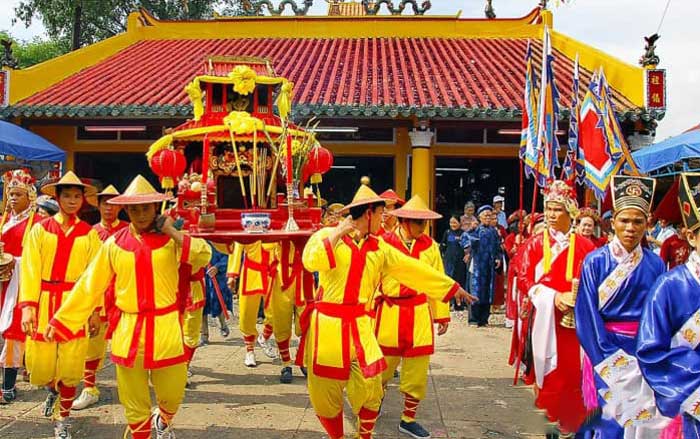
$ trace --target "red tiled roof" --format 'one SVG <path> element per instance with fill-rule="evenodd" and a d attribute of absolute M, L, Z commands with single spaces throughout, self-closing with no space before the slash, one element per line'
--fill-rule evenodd
<path fill-rule="evenodd" d="M 511 112 L 520 110 L 525 72 L 526 39 L 347 38 L 343 39 L 223 39 L 149 40 L 138 42 L 111 57 L 81 71 L 18 103 L 15 107 L 30 106 L 187 106 L 189 102 L 182 87 L 202 71 L 203 60 L 211 56 L 255 56 L 269 59 L 276 73 L 295 82 L 295 105 L 303 107 L 327 106 L 420 108 L 455 109 L 507 110 Z M 556 53 L 555 70 L 563 109 L 569 105 L 573 62 L 560 53 Z M 623 97 L 615 96 L 618 110 L 629 110 L 635 106 Z M 582 94 L 590 78 L 590 72 L 582 72 Z"/>

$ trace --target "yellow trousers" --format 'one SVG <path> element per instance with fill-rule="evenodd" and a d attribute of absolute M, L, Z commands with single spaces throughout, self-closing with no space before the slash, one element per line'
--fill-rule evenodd
<path fill-rule="evenodd" d="M 326 418 L 334 418 L 343 411 L 343 390 L 347 391 L 348 400 L 354 414 L 358 414 L 363 407 L 375 411 L 379 410 L 383 395 L 383 389 L 380 375 L 370 378 L 365 378 L 362 373 L 358 361 L 354 359 L 351 363 L 351 372 L 349 380 L 339 380 L 317 376 L 313 372 L 313 367 L 308 367 L 308 389 L 311 403 L 317 415 Z"/>
<path fill-rule="evenodd" d="M 119 399 L 125 410 L 125 416 L 129 425 L 137 425 L 145 422 L 150 418 L 152 405 L 149 387 L 149 378 L 153 386 L 158 407 L 164 412 L 172 415 L 176 413 L 184 397 L 187 374 L 187 367 L 186 362 L 158 369 L 148 370 L 143 368 L 143 339 L 132 368 L 117 365 L 116 371 Z"/>
<path fill-rule="evenodd" d="M 100 326 L 99 333 L 94 337 L 90 337 L 88 341 L 88 346 L 86 358 L 86 361 L 90 361 L 99 359 L 102 360 L 98 368 L 101 368 L 105 355 L 106 355 L 107 341 L 105 337 L 108 328 L 108 324 L 104 321 Z"/>
<path fill-rule="evenodd" d="M 54 383 L 62 382 L 65 386 L 72 387 L 76 386 L 82 381 L 85 360 L 89 341 L 84 337 L 63 343 L 37 341 L 27 338 L 25 356 L 27 368 L 30 374 L 30 384 L 37 386 L 45 386 Z"/>
<path fill-rule="evenodd" d="M 239 297 L 239 329 L 243 336 L 253 336 L 257 337 L 258 333 L 257 328 L 257 317 L 260 304 L 266 297 L 262 295 L 245 295 L 241 294 Z M 273 315 L 274 313 L 271 306 L 265 306 L 265 323 L 272 323 Z"/>
<path fill-rule="evenodd" d="M 295 306 L 294 283 L 290 288 L 285 291 L 278 287 L 279 282 L 276 282 L 271 293 L 269 309 L 270 308 L 272 312 L 272 318 L 273 332 L 279 348 L 281 356 L 284 357 L 283 350 L 289 351 L 289 344 L 292 334 L 292 324 L 294 326 L 296 336 L 301 336 L 301 330 L 299 318 L 304 308 Z M 282 358 L 283 365 L 290 365 L 291 359 L 286 360 Z"/>
<path fill-rule="evenodd" d="M 193 349 L 198 347 L 203 318 L 203 308 L 190 311 L 185 311 L 183 318 L 183 336 L 185 345 Z"/>
<path fill-rule="evenodd" d="M 401 363 L 401 369 L 399 390 L 403 393 L 411 396 L 419 401 L 425 399 L 427 388 L 430 356 L 407 357 L 389 356 L 385 356 L 388 367 L 382 374 L 382 380 L 384 385 L 393 378 L 394 372 Z"/>

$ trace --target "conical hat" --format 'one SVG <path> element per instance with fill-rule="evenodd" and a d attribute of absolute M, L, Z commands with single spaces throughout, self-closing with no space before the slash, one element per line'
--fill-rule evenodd
<path fill-rule="evenodd" d="M 141 175 L 137 175 L 132 181 L 122 195 L 117 196 L 107 201 L 110 204 L 124 205 L 143 204 L 156 203 L 169 200 L 173 197 L 171 196 L 157 192 L 153 186 Z"/>
<path fill-rule="evenodd" d="M 77 175 L 71 171 L 67 171 L 59 181 L 45 185 L 41 188 L 41 192 L 52 197 L 57 199 L 56 190 L 56 186 L 76 186 L 84 188 L 84 195 L 89 204 L 96 205 L 96 197 L 97 191 L 94 186 L 83 183 Z"/>
<path fill-rule="evenodd" d="M 387 205 L 395 205 L 400 206 L 405 205 L 406 201 L 400 197 L 396 192 L 391 189 L 387 189 L 378 196 L 385 200 Z"/>
<path fill-rule="evenodd" d="M 109 185 L 102 191 L 97 194 L 98 197 L 105 196 L 117 196 L 121 194 L 118 191 L 113 185 Z"/>
<path fill-rule="evenodd" d="M 423 199 L 418 195 L 414 195 L 403 207 L 389 212 L 389 214 L 402 218 L 423 220 L 438 219 L 442 218 L 442 215 L 429 209 L 429 208 Z"/>
<path fill-rule="evenodd" d="M 346 211 L 354 207 L 358 206 L 371 204 L 376 203 L 383 203 L 387 202 L 378 195 L 368 186 L 363 184 L 360 187 L 353 198 L 350 204 L 344 206 L 343 211 Z"/>

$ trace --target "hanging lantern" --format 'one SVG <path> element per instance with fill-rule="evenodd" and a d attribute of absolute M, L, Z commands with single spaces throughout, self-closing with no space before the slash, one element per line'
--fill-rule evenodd
<path fill-rule="evenodd" d="M 321 146 L 315 146 L 309 153 L 309 158 L 305 166 L 304 173 L 304 177 L 310 177 L 310 184 L 318 184 L 322 182 L 322 174 L 324 174 L 330 170 L 333 164 L 333 155 L 329 150 Z"/>
<path fill-rule="evenodd" d="M 153 171 L 160 179 L 161 185 L 164 190 L 172 190 L 175 186 L 175 181 L 179 179 L 186 170 L 187 163 L 185 155 L 172 149 L 164 149 L 155 153 L 151 159 L 150 164 Z"/>

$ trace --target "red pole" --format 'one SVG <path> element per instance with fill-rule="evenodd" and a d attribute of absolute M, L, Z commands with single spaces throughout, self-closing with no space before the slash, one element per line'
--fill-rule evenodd
<path fill-rule="evenodd" d="M 293 174 L 292 176 L 293 171 L 292 166 L 293 166 L 292 153 L 292 139 L 291 135 L 287 135 L 286 154 L 286 165 L 287 169 L 286 182 L 290 187 L 293 183 Z M 292 201 L 290 200 L 287 202 L 291 203 Z"/>
<path fill-rule="evenodd" d="M 222 292 L 219 285 L 215 275 L 210 275 L 211 280 L 220 305 L 224 314 L 226 320 L 228 320 L 229 316 L 223 296 Z M 207 271 L 213 266 L 209 263 L 207 266 Z"/>

